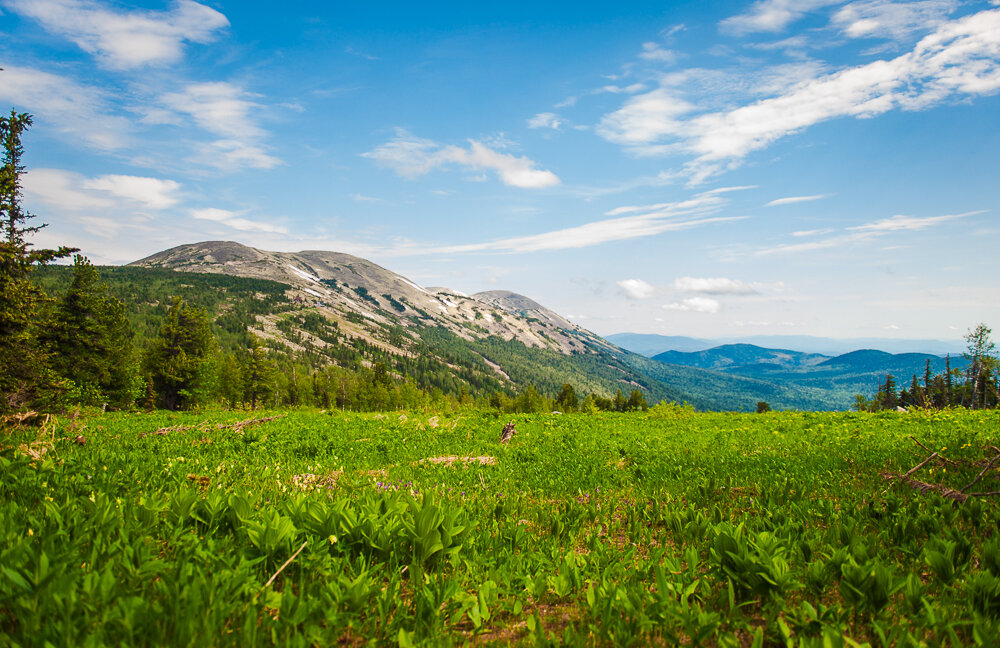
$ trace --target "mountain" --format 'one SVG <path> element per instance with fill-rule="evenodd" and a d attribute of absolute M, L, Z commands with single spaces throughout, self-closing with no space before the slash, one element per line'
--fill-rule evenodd
<path fill-rule="evenodd" d="M 266 309 L 218 300 L 217 318 L 224 318 L 226 309 L 250 313 L 253 332 L 270 346 L 343 366 L 386 364 L 389 372 L 414 379 L 420 386 L 483 394 L 518 391 L 530 384 L 553 396 L 564 382 L 572 384 L 579 392 L 610 396 L 620 389 L 625 394 L 640 388 L 651 403 L 661 400 L 688 401 L 700 409 L 753 411 L 758 400 L 768 400 L 774 408 L 839 409 L 849 406 L 815 388 L 776 384 L 760 379 L 654 361 L 621 348 L 524 296 L 508 291 L 488 291 L 469 296 L 446 288 L 427 288 L 367 260 L 341 253 L 325 251 L 270 252 L 227 241 L 211 241 L 175 247 L 129 264 L 132 268 L 183 273 L 183 285 L 197 292 L 218 289 L 197 278 L 223 275 L 286 287 L 281 298 Z"/>
<path fill-rule="evenodd" d="M 817 365 L 830 359 L 825 355 L 804 353 L 782 349 L 770 349 L 748 344 L 728 344 L 701 351 L 689 353 L 677 351 L 669 351 L 656 355 L 652 359 L 662 362 L 740 373 L 740 368 L 755 365 L 766 365 L 766 368 L 777 369 L 795 369 Z"/>
<path fill-rule="evenodd" d="M 665 363 L 719 371 L 724 373 L 781 385 L 819 391 L 838 404 L 838 408 L 848 408 L 856 393 L 871 397 L 886 376 L 892 374 L 901 387 L 906 387 L 914 374 L 922 380 L 928 361 L 933 374 L 941 373 L 945 367 L 945 358 L 937 355 L 917 353 L 894 354 L 872 349 L 857 350 L 834 357 L 790 351 L 786 349 L 771 349 L 745 344 L 730 344 L 696 352 L 669 351 L 656 355 L 653 360 Z M 951 366 L 961 370 L 968 362 L 958 356 L 952 359 Z"/>
<path fill-rule="evenodd" d="M 706 339 L 650 334 L 620 333 L 606 336 L 607 340 L 627 350 L 650 357 L 669 351 L 694 352 L 729 344 L 750 344 L 764 348 L 793 350 L 802 353 L 835 356 L 861 349 L 873 349 L 895 354 L 908 353 L 921 353 L 940 356 L 948 354 L 954 356 L 961 355 L 965 349 L 965 343 L 960 340 L 952 340 L 875 338 L 831 338 L 787 335 L 734 337 Z"/>

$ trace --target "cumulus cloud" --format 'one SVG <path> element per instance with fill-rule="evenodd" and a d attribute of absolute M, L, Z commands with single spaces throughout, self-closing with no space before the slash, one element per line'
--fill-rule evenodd
<path fill-rule="evenodd" d="M 945 21 L 958 5 L 957 0 L 924 0 L 913 2 L 887 2 L 883 0 L 868 0 L 860 2 L 853 2 L 839 9 L 832 18 L 832 24 L 850 38 L 871 38 L 875 37 L 901 39 L 913 33 L 929 31 Z"/>
<path fill-rule="evenodd" d="M 710 313 L 717 313 L 721 307 L 720 303 L 715 299 L 704 297 L 691 297 L 679 301 L 664 305 L 664 309 L 689 312 Z"/>
<path fill-rule="evenodd" d="M 379 164 L 392 169 L 402 176 L 412 178 L 425 174 L 437 168 L 456 165 L 473 170 L 489 170 L 495 172 L 505 185 L 523 188 L 545 188 L 559 184 L 559 178 L 550 171 L 536 168 L 536 163 L 528 158 L 498 152 L 479 141 L 469 139 L 469 149 L 451 145 L 442 145 L 432 140 L 416 137 L 404 130 L 399 129 L 395 138 L 362 155 L 374 160 Z"/>
<path fill-rule="evenodd" d="M 104 175 L 82 182 L 81 187 L 96 191 L 107 192 L 113 196 L 133 201 L 150 209 L 159 210 L 165 209 L 174 205 L 179 201 L 178 192 L 181 186 L 175 181 L 156 178 L 124 175 Z"/>
<path fill-rule="evenodd" d="M 844 0 L 758 0 L 745 12 L 723 20 L 720 24 L 720 30 L 738 35 L 760 32 L 778 32 L 784 29 L 790 24 L 800 19 L 810 12 L 831 5 L 840 4 Z"/>
<path fill-rule="evenodd" d="M 66 134 L 92 148 L 102 151 L 114 151 L 126 147 L 130 141 L 131 124 L 127 119 L 114 115 L 109 96 L 101 90 L 83 86 L 71 79 L 33 68 L 16 66 L 0 61 L 0 101 L 26 110 L 55 131 Z"/>
<path fill-rule="evenodd" d="M 223 14 L 205 5 L 189 0 L 176 0 L 170 11 L 124 11 L 100 2 L 88 0 L 4 0 L 4 6 L 22 15 L 36 20 L 48 31 L 71 41 L 110 68 L 124 69 L 175 62 L 181 58 L 185 42 L 206 43 L 214 39 L 221 30 L 229 26 L 229 22 Z"/>
<path fill-rule="evenodd" d="M 822 122 L 841 117 L 870 118 L 894 110 L 923 110 L 951 99 L 993 94 L 1000 90 L 1000 9 L 990 9 L 939 25 L 937 29 L 920 40 L 912 50 L 893 59 L 877 61 L 805 78 L 782 90 L 780 94 L 728 110 L 698 113 L 697 107 L 683 97 L 680 88 L 665 86 L 630 98 L 620 109 L 603 117 L 597 129 L 598 134 L 639 154 L 685 153 L 694 157 L 686 166 L 686 173 L 696 182 L 734 166 L 750 153 L 765 148 L 777 140 Z"/>
<path fill-rule="evenodd" d="M 682 277 L 675 280 L 673 286 L 676 291 L 693 293 L 738 295 L 755 294 L 758 290 L 755 284 L 748 284 L 741 281 L 720 277 L 708 278 Z"/>
<path fill-rule="evenodd" d="M 241 217 L 239 212 L 215 208 L 204 208 L 190 211 L 191 216 L 196 219 L 216 222 L 237 230 L 249 232 L 258 232 L 287 234 L 288 230 L 281 226 L 249 220 Z"/>
<path fill-rule="evenodd" d="M 638 300 L 647 299 L 653 296 L 655 292 L 655 287 L 648 283 L 640 279 L 626 279 L 617 282 L 617 284 L 622 290 L 627 297 Z"/>
<path fill-rule="evenodd" d="M 820 195 L 796 196 L 781 198 L 773 200 L 765 204 L 765 206 L 777 206 L 807 202 L 823 199 L 829 197 L 830 194 L 822 194 Z"/>

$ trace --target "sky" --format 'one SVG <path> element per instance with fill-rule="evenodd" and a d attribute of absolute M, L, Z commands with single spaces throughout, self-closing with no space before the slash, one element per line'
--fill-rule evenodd
<path fill-rule="evenodd" d="M 179 244 L 226 239 L 274 251 L 329 250 L 359 255 L 422 284 L 469 293 L 498 289 L 518 291 L 602 336 L 625 331 L 703 337 L 770 335 L 958 339 L 981 321 L 1000 330 L 1000 222 L 1000 1 L 760 0 L 753 2 L 348 3 L 217 1 L 0 0 L 0 108 L 33 114 L 34 124 L 25 136 L 24 205 L 48 226 L 34 240 L 39 246 L 74 245 L 97 264 L 123 264 Z"/>

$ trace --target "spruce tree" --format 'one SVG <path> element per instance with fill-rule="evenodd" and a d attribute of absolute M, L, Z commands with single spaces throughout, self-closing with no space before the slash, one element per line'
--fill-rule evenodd
<path fill-rule="evenodd" d="M 244 394 L 244 402 L 250 402 L 251 408 L 255 409 L 274 391 L 274 367 L 259 339 L 251 334 L 247 351 L 242 359 Z"/>
<path fill-rule="evenodd" d="M 159 404 L 168 409 L 174 410 L 188 408 L 205 399 L 211 380 L 209 361 L 215 346 L 207 314 L 204 310 L 192 307 L 185 303 L 181 297 L 175 297 L 164 324 L 155 340 L 151 344 L 144 358 L 144 369 L 152 378 Z"/>
<path fill-rule="evenodd" d="M 66 247 L 56 249 L 35 249 L 26 239 L 45 225 L 28 226 L 26 222 L 35 216 L 23 210 L 21 179 L 25 169 L 21 161 L 23 151 L 21 136 L 32 123 L 29 115 L 12 110 L 9 117 L 0 117 L 0 143 L 4 149 L 0 171 L 0 226 L 3 238 L 0 242 L 0 413 L 26 406 L 44 406 L 53 404 L 61 386 L 59 379 L 49 367 L 48 356 L 39 343 L 37 334 L 45 325 L 39 321 L 41 306 L 45 299 L 45 294 L 28 280 L 32 267 L 69 255 L 76 250 Z"/>
<path fill-rule="evenodd" d="M 101 282 L 97 271 L 86 258 L 76 254 L 72 284 L 56 305 L 49 327 L 41 336 L 52 356 L 52 366 L 60 376 L 72 381 L 71 395 L 77 402 L 93 405 L 106 403 L 118 408 L 129 406 L 134 401 L 139 383 L 138 373 L 132 357 L 132 338 L 123 303 L 108 294 L 107 285 Z"/>

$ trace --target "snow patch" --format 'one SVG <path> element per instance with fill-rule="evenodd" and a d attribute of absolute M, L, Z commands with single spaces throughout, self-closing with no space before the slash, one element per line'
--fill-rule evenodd
<path fill-rule="evenodd" d="M 396 276 L 403 282 L 412 287 L 425 294 L 430 294 L 428 291 L 418 285 L 407 279 L 401 276 Z"/>
<path fill-rule="evenodd" d="M 304 288 L 303 290 L 307 293 L 314 296 L 319 297 L 324 297 L 321 294 L 309 288 Z"/>
<path fill-rule="evenodd" d="M 314 282 L 319 283 L 319 278 L 298 268 L 291 264 L 286 264 L 293 272 L 301 278 Z"/>

